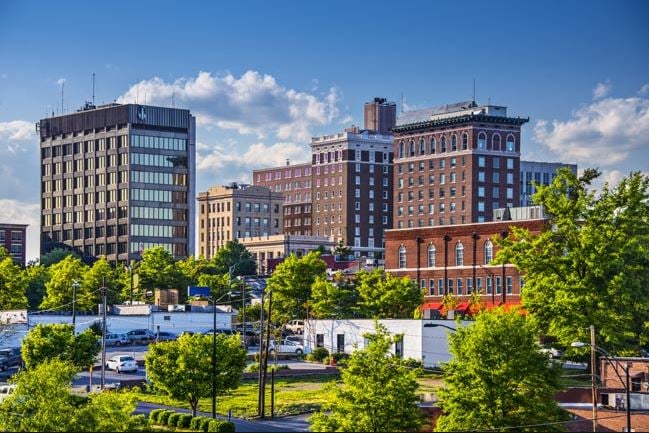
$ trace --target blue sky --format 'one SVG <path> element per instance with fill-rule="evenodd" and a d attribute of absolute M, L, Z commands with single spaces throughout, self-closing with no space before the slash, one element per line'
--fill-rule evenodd
<path fill-rule="evenodd" d="M 523 158 L 538 160 L 576 162 L 582 167 L 600 167 L 612 183 L 632 170 L 649 171 L 649 3 L 644 1 L 446 2 L 336 2 L 145 2 L 0 2 L 0 177 L 0 220 L 26 221 L 32 224 L 28 257 L 37 257 L 38 209 L 38 143 L 32 125 L 48 113 L 61 111 L 60 82 L 65 83 L 65 112 L 73 111 L 91 98 L 91 73 L 97 73 L 96 102 L 134 101 L 168 105 L 174 93 L 176 105 L 189 108 L 198 116 L 199 167 L 198 190 L 234 180 L 249 181 L 251 169 L 277 164 L 287 158 L 295 161 L 306 160 L 310 136 L 336 132 L 353 123 L 362 125 L 362 103 L 376 96 L 387 97 L 411 109 L 470 99 L 475 78 L 478 102 L 507 105 L 511 114 L 531 117 L 523 136 Z"/>

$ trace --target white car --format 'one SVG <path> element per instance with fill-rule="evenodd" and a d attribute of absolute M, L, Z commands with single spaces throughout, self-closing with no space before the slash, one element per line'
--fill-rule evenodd
<path fill-rule="evenodd" d="M 292 332 L 295 334 L 302 334 L 304 330 L 304 321 L 302 320 L 291 320 L 285 325 L 285 329 L 288 331 Z"/>
<path fill-rule="evenodd" d="M 132 356 L 128 355 L 116 355 L 107 360 L 106 366 L 108 369 L 116 371 L 118 373 L 130 371 L 131 372 L 137 372 L 138 368 L 136 361 Z"/>
<path fill-rule="evenodd" d="M 269 353 L 288 354 L 302 355 L 304 352 L 304 346 L 301 344 L 294 341 L 289 340 L 285 340 L 280 343 L 273 342 L 275 341 L 270 341 L 269 348 Z"/>

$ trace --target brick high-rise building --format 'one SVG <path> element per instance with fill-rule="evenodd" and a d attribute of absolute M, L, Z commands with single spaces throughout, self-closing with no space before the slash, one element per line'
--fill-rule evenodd
<path fill-rule="evenodd" d="M 488 105 L 479 107 L 473 100 L 454 104 L 403 113 L 394 128 L 394 229 L 473 223 L 491 221 L 493 209 L 519 206 L 520 147 L 521 126 L 530 119 L 517 117 L 508 117 L 506 107 Z"/>
<path fill-rule="evenodd" d="M 8 254 L 18 263 L 24 267 L 26 263 L 26 230 L 28 225 L 22 224 L 0 223 L 0 247 L 4 247 Z"/>
<path fill-rule="evenodd" d="M 279 193 L 272 192 L 269 188 L 232 183 L 228 186 L 212 186 L 208 191 L 199 193 L 198 197 L 199 207 L 199 255 L 208 259 L 212 258 L 217 250 L 225 246 L 227 242 L 236 239 L 275 235 L 282 233 L 282 210 L 283 196 Z"/>
<path fill-rule="evenodd" d="M 383 135 L 387 135 L 391 134 L 391 128 L 395 127 L 396 117 L 396 104 L 393 102 L 389 102 L 384 98 L 380 98 L 376 97 L 373 101 L 364 103 L 364 129 Z"/>
<path fill-rule="evenodd" d="M 109 104 L 97 107 L 88 105 L 78 112 L 44 119 L 39 121 L 41 157 L 41 255 L 60 245 L 75 250 L 90 260 L 98 256 L 105 256 L 107 260 L 124 262 L 139 258 L 142 250 L 154 246 L 161 246 L 179 259 L 193 254 L 194 247 L 195 183 L 195 119 L 188 110 L 131 104 Z"/>

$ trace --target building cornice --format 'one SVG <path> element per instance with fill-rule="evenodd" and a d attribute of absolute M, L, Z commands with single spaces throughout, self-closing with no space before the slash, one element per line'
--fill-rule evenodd
<path fill-rule="evenodd" d="M 479 114 L 480 115 L 467 115 L 449 118 L 433 120 L 409 124 L 399 125 L 392 128 L 393 133 L 405 132 L 427 128 L 456 125 L 462 123 L 478 122 L 483 123 L 504 124 L 520 126 L 525 123 L 529 122 L 529 118 L 492 116 Z"/>

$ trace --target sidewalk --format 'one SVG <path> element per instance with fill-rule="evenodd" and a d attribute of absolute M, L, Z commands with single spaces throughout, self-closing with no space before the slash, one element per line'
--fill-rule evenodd
<path fill-rule="evenodd" d="M 308 432 L 309 423 L 306 421 L 311 414 L 282 417 L 277 417 L 272 421 L 269 417 L 265 420 L 246 420 L 233 417 L 230 421 L 236 425 L 236 432 Z M 148 415 L 151 410 L 159 408 L 175 410 L 176 412 L 190 413 L 191 411 L 187 409 L 170 407 L 161 405 L 143 402 L 138 402 L 135 413 Z M 210 417 L 211 413 L 201 412 L 197 412 L 197 416 L 205 416 Z M 227 417 L 217 416 L 221 419 L 227 419 Z"/>

